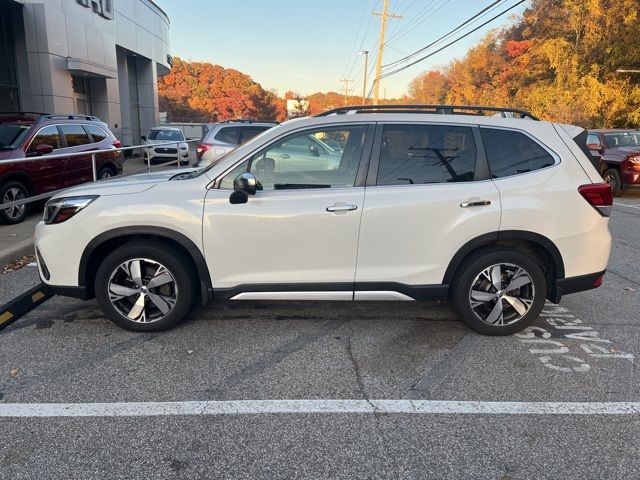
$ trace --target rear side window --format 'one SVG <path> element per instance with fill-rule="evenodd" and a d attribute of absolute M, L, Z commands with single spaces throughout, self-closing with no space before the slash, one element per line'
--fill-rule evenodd
<path fill-rule="evenodd" d="M 90 133 L 94 143 L 97 143 L 102 141 L 107 138 L 107 134 L 99 127 L 95 125 L 89 124 L 84 126 L 85 127 L 89 133 Z"/>
<path fill-rule="evenodd" d="M 43 128 L 35 135 L 30 144 L 28 151 L 29 153 L 35 152 L 37 145 L 42 144 L 46 144 L 51 146 L 55 149 L 59 149 L 61 146 L 61 138 L 58 130 L 55 125 L 51 125 Z"/>
<path fill-rule="evenodd" d="M 242 134 L 241 143 L 243 143 L 258 135 L 259 134 L 268 129 L 268 127 L 243 127 L 242 130 Z"/>
<path fill-rule="evenodd" d="M 67 147 L 72 147 L 84 145 L 91 143 L 91 141 L 87 133 L 84 129 L 82 125 L 59 125 L 66 140 Z"/>
<path fill-rule="evenodd" d="M 481 128 L 481 133 L 492 178 L 501 178 L 533 171 L 555 165 L 555 158 L 545 149 L 535 141 L 526 135 L 520 132 L 509 130 L 486 128 Z"/>
<path fill-rule="evenodd" d="M 220 129 L 214 138 L 218 141 L 235 145 L 239 144 L 240 131 L 241 131 L 240 127 L 227 127 Z"/>
<path fill-rule="evenodd" d="M 474 178 L 476 159 L 476 149 L 471 128 L 459 126 L 431 125 L 388 125 L 384 127 L 377 181 L 377 185 L 406 185 L 473 181 Z"/>
<path fill-rule="evenodd" d="M 587 143 L 588 145 L 595 144 L 599 146 L 601 145 L 601 143 L 598 135 L 594 134 L 588 134 Z"/>

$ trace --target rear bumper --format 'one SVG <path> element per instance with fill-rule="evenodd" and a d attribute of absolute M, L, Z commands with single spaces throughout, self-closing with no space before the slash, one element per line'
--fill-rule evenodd
<path fill-rule="evenodd" d="M 603 271 L 595 273 L 561 279 L 557 280 L 554 288 L 549 293 L 548 297 L 551 302 L 555 303 L 559 303 L 562 297 L 566 295 L 596 288 L 602 284 L 602 278 L 607 270 L 603 270 Z"/>

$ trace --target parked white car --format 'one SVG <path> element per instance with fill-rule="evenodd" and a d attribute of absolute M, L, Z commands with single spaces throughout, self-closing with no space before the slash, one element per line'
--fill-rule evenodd
<path fill-rule="evenodd" d="M 178 152 L 178 146 L 180 150 L 181 163 L 189 163 L 183 159 L 188 157 L 189 146 L 183 133 L 180 129 L 173 127 L 157 127 L 149 130 L 147 136 L 142 136 L 143 144 L 152 146 L 144 150 L 145 160 L 149 160 L 153 163 L 163 163 L 177 160 Z M 169 142 L 178 142 L 174 144 L 166 144 Z"/>
<path fill-rule="evenodd" d="M 36 229 L 35 244 L 41 278 L 57 293 L 86 298 L 95 297 L 107 316 L 125 329 L 157 332 L 182 322 L 196 299 L 205 304 L 212 300 L 449 300 L 460 318 L 479 333 L 504 336 L 521 330 L 537 318 L 547 298 L 557 304 L 564 295 L 601 285 L 612 245 L 607 221 L 612 205 L 611 189 L 603 181 L 583 151 L 587 132 L 579 128 L 511 116 L 522 112 L 496 108 L 500 116 L 472 115 L 481 108 L 412 106 L 400 108 L 379 106 L 343 108 L 316 117 L 292 120 L 264 132 L 207 168 L 138 175 L 76 187 L 51 198 Z M 316 159 L 302 154 L 279 159 L 276 168 L 264 168 L 266 159 L 275 159 L 283 145 L 310 138 L 335 142 L 340 161 L 307 166 Z"/>

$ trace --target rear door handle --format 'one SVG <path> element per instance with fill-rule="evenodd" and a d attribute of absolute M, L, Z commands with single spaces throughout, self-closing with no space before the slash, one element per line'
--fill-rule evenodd
<path fill-rule="evenodd" d="M 280 157 L 287 159 L 291 157 L 291 155 L 284 153 L 280 155 L 282 156 Z"/>
<path fill-rule="evenodd" d="M 327 207 L 326 206 L 326 211 L 329 212 L 337 212 L 348 211 L 352 211 L 357 209 L 357 205 L 349 204 L 335 204 L 335 205 Z"/>
<path fill-rule="evenodd" d="M 482 206 L 486 206 L 491 205 L 491 201 L 487 200 L 481 200 L 477 201 L 472 201 L 464 202 L 460 204 L 460 207 L 464 208 L 471 207 Z"/>

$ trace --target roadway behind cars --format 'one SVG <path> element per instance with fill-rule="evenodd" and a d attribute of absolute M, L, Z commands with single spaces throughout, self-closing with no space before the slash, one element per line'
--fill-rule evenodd
<path fill-rule="evenodd" d="M 532 328 L 516 336 L 497 338 L 478 336 L 456 320 L 447 308 L 436 304 L 396 303 L 228 303 L 194 311 L 188 322 L 162 334 L 135 334 L 114 327 L 92 303 L 54 297 L 0 334 L 0 416 L 6 404 L 63 403 L 78 402 L 82 405 L 124 402 L 126 417 L 47 417 L 1 418 L 0 478 L 43 478 L 43 472 L 58 478 L 466 478 L 519 479 L 542 478 L 635 478 L 639 473 L 640 415 L 568 414 L 553 404 L 543 403 L 553 414 L 518 414 L 509 402 L 613 402 L 624 407 L 640 401 L 637 361 L 640 350 L 638 312 L 640 304 L 640 197 L 617 198 L 611 219 L 614 247 L 603 287 L 564 298 L 560 308 L 550 305 Z M 479 401 L 484 408 L 496 408 L 495 413 L 463 413 L 461 406 L 446 414 L 424 413 L 310 413 L 310 401 L 301 404 L 299 413 L 268 414 L 258 400 L 326 400 Z M 253 414 L 209 415 L 205 410 L 196 415 L 177 415 L 186 402 L 249 400 Z M 29 267 L 0 276 L 0 289 L 9 296 L 20 293 L 37 283 L 35 268 Z M 141 416 L 141 401 L 165 409 L 163 415 Z M 38 406 L 35 410 L 46 413 L 52 406 Z M 177 407 L 162 402 L 180 402 Z"/>

